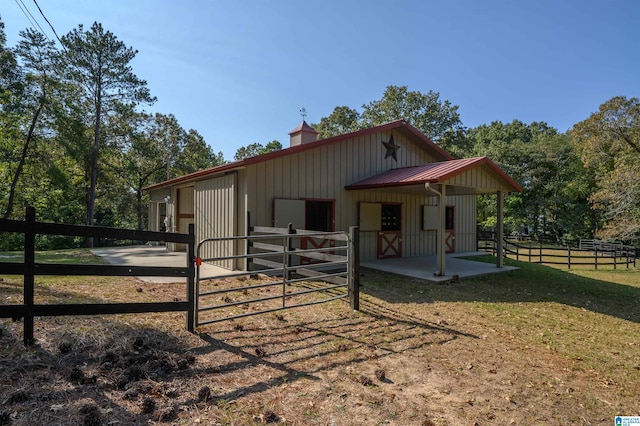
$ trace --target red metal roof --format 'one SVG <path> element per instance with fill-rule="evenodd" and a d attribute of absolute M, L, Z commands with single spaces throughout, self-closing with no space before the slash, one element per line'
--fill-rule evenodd
<path fill-rule="evenodd" d="M 522 187 L 503 171 L 494 163 L 486 157 L 477 157 L 457 160 L 453 160 L 410 167 L 394 169 L 389 170 L 380 174 L 365 179 L 345 187 L 348 190 L 380 188 L 423 184 L 428 182 L 431 183 L 444 183 L 448 180 L 473 168 L 481 166 L 486 166 L 503 180 L 513 191 L 522 192 Z"/>
<path fill-rule="evenodd" d="M 315 134 L 319 134 L 318 133 L 315 129 L 310 126 L 303 120 L 297 127 L 290 132 L 289 131 L 289 135 L 291 135 L 295 133 L 303 132 Z"/>
<path fill-rule="evenodd" d="M 398 120 L 382 125 L 324 139 L 319 140 L 315 142 L 298 145 L 277 151 L 275 151 L 242 160 L 203 170 L 145 187 L 143 190 L 151 190 L 197 180 L 202 178 L 240 169 L 250 165 L 259 163 L 297 153 L 310 149 L 314 149 L 324 145 L 339 143 L 347 139 L 384 131 L 399 130 L 410 134 L 422 141 L 428 149 L 432 150 L 435 154 L 443 159 L 452 160 L 454 157 L 437 145 L 416 128 L 404 120 Z"/>

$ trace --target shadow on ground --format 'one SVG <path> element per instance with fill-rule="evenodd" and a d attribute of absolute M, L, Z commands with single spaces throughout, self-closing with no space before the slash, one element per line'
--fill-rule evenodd
<path fill-rule="evenodd" d="M 631 321 L 640 322 L 640 288 L 628 285 L 583 277 L 550 267 L 507 259 L 508 263 L 521 269 L 500 274 L 461 279 L 457 281 L 438 284 L 362 268 L 362 292 L 391 303 L 475 302 L 500 303 L 535 302 L 554 302 L 577 307 Z"/>

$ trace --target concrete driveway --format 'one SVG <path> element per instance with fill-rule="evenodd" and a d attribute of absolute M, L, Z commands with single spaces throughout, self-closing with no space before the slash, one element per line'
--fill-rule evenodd
<path fill-rule="evenodd" d="M 116 247 L 92 249 L 91 252 L 96 255 L 101 257 L 109 263 L 114 265 L 135 266 L 150 266 L 187 267 L 186 252 L 168 252 L 164 246 L 144 246 L 134 246 Z M 207 264 L 204 264 L 200 267 L 202 276 L 212 277 L 213 276 L 221 276 L 229 272 L 228 270 Z M 186 282 L 186 279 L 171 277 L 136 277 L 144 282 L 162 283 Z"/>

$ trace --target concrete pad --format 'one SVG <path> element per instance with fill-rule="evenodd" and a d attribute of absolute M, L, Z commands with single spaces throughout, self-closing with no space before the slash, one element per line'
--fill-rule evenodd
<path fill-rule="evenodd" d="M 433 282 L 442 282 L 450 280 L 456 275 L 461 278 L 492 274 L 510 271 L 519 269 L 515 267 L 505 266 L 499 268 L 494 264 L 463 259 L 459 257 L 467 257 L 477 255 L 485 255 L 485 252 L 465 252 L 463 253 L 457 253 L 447 254 L 445 258 L 445 276 L 435 276 L 434 274 L 437 268 L 437 258 L 435 255 L 431 256 L 425 256 L 374 260 L 361 262 L 360 266 L 368 268 L 426 280 Z"/>
<path fill-rule="evenodd" d="M 187 257 L 186 252 L 168 252 L 164 246 L 144 246 L 132 246 L 91 249 L 92 253 L 103 258 L 109 263 L 114 265 L 135 266 L 148 266 L 187 267 Z M 226 269 L 207 264 L 203 264 L 200 268 L 201 275 L 209 277 L 221 276 L 230 272 Z M 154 283 L 165 283 L 186 282 L 186 279 L 173 277 L 136 277 L 142 281 Z"/>

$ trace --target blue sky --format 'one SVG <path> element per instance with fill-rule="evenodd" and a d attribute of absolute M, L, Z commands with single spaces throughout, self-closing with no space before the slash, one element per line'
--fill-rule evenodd
<path fill-rule="evenodd" d="M 495 121 L 543 121 L 564 132 L 599 108 L 600 104 L 615 96 L 640 97 L 640 31 L 640 1 L 538 0 L 359 1 L 351 0 L 291 1 L 143 0 L 36 0 L 60 37 L 81 24 L 88 28 L 96 20 L 127 45 L 140 51 L 132 64 L 135 73 L 146 82 L 158 102 L 146 110 L 175 115 L 185 129 L 196 129 L 216 151 L 223 151 L 226 160 L 232 160 L 237 148 L 256 142 L 264 144 L 276 139 L 288 146 L 288 133 L 301 121 L 300 108 L 305 106 L 309 124 L 331 113 L 336 106 L 346 105 L 360 110 L 363 104 L 380 99 L 387 85 L 405 85 L 415 91 L 440 93 L 440 97 L 458 106 L 463 124 L 469 128 Z M 32 0 L 5 0 L 0 11 L 10 47 L 16 45 L 19 30 L 32 26 L 18 5 L 24 3 L 52 39 L 53 35 Z"/>

